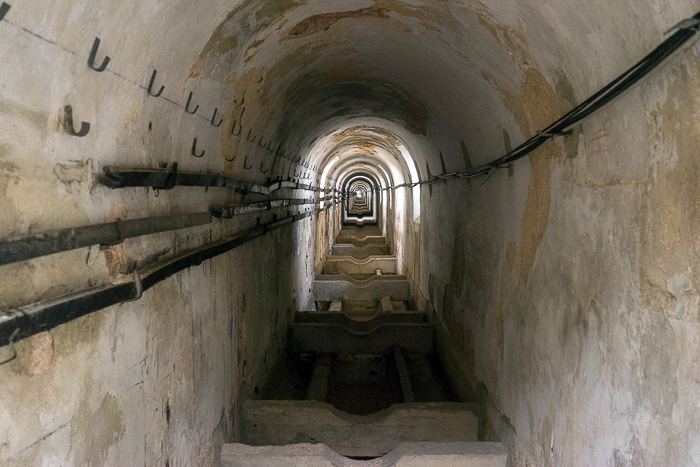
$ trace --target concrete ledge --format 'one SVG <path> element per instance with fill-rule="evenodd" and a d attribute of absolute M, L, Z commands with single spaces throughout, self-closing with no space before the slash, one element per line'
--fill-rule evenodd
<path fill-rule="evenodd" d="M 361 247 L 357 247 L 351 244 L 335 244 L 332 248 L 332 255 L 339 256 L 351 256 L 357 259 L 364 259 L 374 255 L 389 255 L 389 245 L 369 245 Z"/>
<path fill-rule="evenodd" d="M 397 260 L 395 256 L 387 255 L 372 255 L 364 259 L 357 259 L 351 256 L 332 256 L 327 256 L 324 267 L 324 274 L 375 274 L 376 269 L 380 269 L 383 274 L 396 274 L 397 270 Z"/>
<path fill-rule="evenodd" d="M 385 245 L 386 243 L 386 237 L 380 236 L 368 235 L 363 237 L 359 237 L 348 235 L 339 236 L 336 239 L 335 244 L 352 244 L 356 246 L 361 247 L 374 244 Z"/>
<path fill-rule="evenodd" d="M 434 330 L 432 324 L 393 324 L 385 323 L 377 325 L 375 329 L 368 332 L 357 332 L 339 324 L 302 323 L 292 325 L 290 343 L 292 352 L 342 355 L 343 354 L 388 354 L 393 346 L 399 346 L 408 353 L 425 354 L 432 353 L 434 349 Z"/>
<path fill-rule="evenodd" d="M 242 433 L 246 444 L 261 446 L 269 445 L 280 446 L 298 443 L 323 443 L 342 456 L 375 457 L 383 456 L 399 446 L 403 442 L 461 442 L 477 440 L 478 420 L 472 411 L 472 404 L 448 402 L 398 404 L 372 415 L 360 416 L 344 413 L 325 403 L 312 401 L 249 401 L 244 404 Z"/>
<path fill-rule="evenodd" d="M 368 320 L 355 320 L 342 313 L 328 312 L 310 312 L 306 313 L 295 313 L 295 324 L 313 324 L 340 325 L 354 332 L 363 333 L 371 332 L 377 329 L 380 324 L 428 324 L 428 318 L 426 313 L 416 312 L 401 312 L 382 314 L 378 314 Z"/>
<path fill-rule="evenodd" d="M 409 283 L 404 276 L 373 276 L 365 280 L 359 280 L 343 275 L 318 275 L 314 281 L 314 298 L 319 301 L 367 301 L 372 300 L 377 301 L 386 296 L 390 296 L 394 301 L 409 300 Z"/>
<path fill-rule="evenodd" d="M 281 446 L 252 446 L 241 444 L 224 444 L 221 453 L 221 462 L 223 467 L 294 467 L 300 466 L 315 467 L 477 467 L 506 467 L 508 455 L 501 443 L 469 442 L 441 443 L 411 443 L 405 442 L 382 458 L 365 461 L 352 460 L 341 456 L 324 444 L 297 444 Z"/>

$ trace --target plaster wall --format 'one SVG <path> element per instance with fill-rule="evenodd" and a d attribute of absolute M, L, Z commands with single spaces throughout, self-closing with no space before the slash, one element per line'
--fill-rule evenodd
<path fill-rule="evenodd" d="M 225 76 L 236 71 L 224 46 L 205 54 L 212 27 L 230 12 L 231 2 L 208 2 L 206 10 L 196 3 L 121 1 L 79 1 L 14 2 L 0 27 L 0 198 L 0 238 L 14 238 L 51 229 L 183 212 L 203 212 L 212 205 L 259 200 L 254 195 L 240 196 L 229 190 L 177 187 L 169 191 L 134 188 L 111 190 L 95 182 L 104 165 L 151 168 L 178 162 L 180 171 L 210 171 L 264 184 L 270 176 L 263 174 L 269 153 L 255 142 L 238 151 L 227 145 L 233 119 L 240 115 L 243 97 L 235 95 Z M 140 301 L 107 308 L 17 343 L 17 359 L 0 367 L 0 465 L 215 465 L 221 443 L 237 439 L 239 402 L 255 392 L 284 347 L 292 311 L 309 303 L 313 268 L 314 220 L 305 219 L 173 276 L 144 293 Z M 0 267 L 0 306 L 7 309 L 113 281 L 130 280 L 125 267 L 146 264 L 273 220 L 271 212 L 228 220 L 215 220 L 211 225 L 126 240 L 123 244 L 104 249 L 94 246 Z M 89 135 L 79 138 L 64 133 L 62 126 L 64 105 L 72 105 L 76 129 L 83 120 L 91 124 Z M 96 64 L 107 54 L 112 58 L 106 71 L 99 73 L 87 68 L 87 58 L 96 36 L 101 38 Z M 161 98 L 151 97 L 145 91 L 153 68 L 158 70 L 155 87 L 166 86 Z M 190 90 L 199 112 L 191 116 L 183 110 Z M 210 123 L 215 107 L 226 122 L 218 129 Z M 206 152 L 201 159 L 190 154 L 194 136 L 198 141 L 197 153 Z M 248 99 L 247 115 L 255 115 L 255 100 Z M 0 350 L 1 360 L 11 355 L 8 345 Z M 258 132 L 257 126 L 246 120 L 244 129 Z M 254 170 L 242 168 L 254 162 Z"/>
<path fill-rule="evenodd" d="M 691 466 L 700 463 L 700 432 L 698 406 L 698 291 L 697 191 L 693 182 L 698 170 L 698 90 L 700 46 L 696 43 L 675 56 L 630 93 L 565 136 L 484 181 L 437 183 L 423 193 L 421 293 L 431 302 L 449 345 L 459 349 L 467 384 L 487 405 L 487 431 L 492 440 L 498 437 L 510 444 L 514 465 L 678 465 Z M 527 18 L 533 13 L 516 7 L 529 52 L 518 50 L 542 75 L 525 66 L 519 88 L 501 88 L 503 104 L 510 110 L 489 135 L 505 152 L 566 111 L 651 49 L 644 39 L 631 44 L 629 34 L 662 40 L 660 32 L 645 31 L 620 3 L 600 6 L 627 38 L 605 37 L 604 54 L 582 43 L 539 43 L 536 36 L 555 33 L 566 25 L 570 38 L 599 35 L 584 29 L 601 25 L 601 17 L 578 5 L 572 7 L 585 22 L 563 20 L 559 25 Z M 654 17 L 675 12 L 680 18 L 694 14 L 693 6 L 679 2 L 656 7 Z M 451 149 L 443 152 L 484 153 L 479 143 L 452 143 Z M 518 27 L 508 21 L 493 32 L 506 42 Z M 571 57 L 579 61 L 578 66 L 565 67 Z M 558 8 L 541 9 L 547 16 Z"/>

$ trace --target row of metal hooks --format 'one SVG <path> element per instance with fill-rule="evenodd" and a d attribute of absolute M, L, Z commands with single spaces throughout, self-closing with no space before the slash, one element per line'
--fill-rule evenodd
<path fill-rule="evenodd" d="M 312 179 L 311 171 L 298 170 L 296 168 L 294 171 L 294 177 L 300 179 Z M 248 162 L 248 156 L 244 157 L 243 169 L 249 170 L 253 168 L 253 164 Z M 261 161 L 259 168 L 259 171 L 263 174 L 267 174 L 270 170 L 271 167 L 264 168 L 264 161 Z"/>
<path fill-rule="evenodd" d="M 306 175 L 310 171 L 318 174 L 318 167 L 311 165 L 298 154 L 294 155 L 283 148 L 281 143 L 275 146 L 273 139 L 265 142 L 262 135 L 256 136 L 250 128 L 245 137 L 246 141 L 253 143 L 257 141 L 257 145 L 271 154 L 310 170 L 295 170 L 295 178 L 310 178 Z M 71 136 L 84 137 L 89 133 L 92 125 L 88 122 L 82 121 L 78 130 L 75 126 L 73 116 L 73 109 L 71 105 L 65 105 L 61 121 L 64 131 Z M 105 72 L 112 58 L 106 54 L 98 64 L 98 57 L 101 41 L 100 37 L 95 37 L 86 63 L 90 69 L 97 72 Z M 165 85 L 160 85 L 156 91 L 157 69 L 153 69 L 148 84 L 145 89 L 148 95 L 154 97 L 160 97 L 164 91 Z M 240 115 L 233 122 L 230 132 L 232 136 L 240 136 L 243 131 L 242 121 L 246 108 L 242 107 Z M 186 113 L 193 115 L 197 113 L 200 107 L 198 103 L 192 107 L 193 92 L 190 90 L 186 103 L 183 108 Z M 219 128 L 223 123 L 223 117 L 217 118 L 218 113 L 218 106 L 214 111 L 209 123 L 214 127 Z M 197 136 L 192 142 L 191 155 L 197 158 L 204 158 L 206 150 L 197 151 Z M 4 19 L 12 6 L 3 1 L 0 5 L 0 22 Z M 271 168 L 264 168 L 264 162 L 260 163 L 260 173 L 267 174 Z M 252 168 L 245 158 L 244 165 L 245 170 Z M 235 155 L 230 157 L 224 156 L 227 161 L 231 162 L 235 159 Z"/>
<path fill-rule="evenodd" d="M 270 153 L 283 158 L 292 160 L 280 143 L 275 149 L 274 141 L 270 140 L 265 143 L 262 135 L 258 137 L 252 133 L 252 129 L 249 129 L 246 138 L 248 142 L 253 143 L 257 140 L 257 145 Z M 88 60 L 88 67 L 97 72 L 102 72 L 106 70 L 111 58 L 105 55 L 100 65 L 95 65 L 101 41 L 99 37 L 95 37 L 91 51 Z M 166 87 L 162 84 L 158 90 L 154 92 L 157 74 L 157 70 L 153 69 L 146 92 L 153 97 L 160 97 Z M 240 136 L 243 130 L 242 120 L 245 112 L 245 107 L 243 107 L 240 116 L 233 121 L 230 133 L 234 136 Z M 190 90 L 184 109 L 185 112 L 191 115 L 196 114 L 200 108 L 199 104 L 192 106 L 193 92 Z M 223 123 L 223 117 L 217 120 L 218 108 L 215 108 L 212 116 L 210 120 L 211 125 L 219 129 Z M 200 154 L 196 153 L 196 138 L 194 139 L 192 155 L 196 157 L 203 157 L 205 150 Z M 301 160 L 301 156 L 297 156 L 296 160 L 291 161 L 297 163 Z M 304 166 L 308 169 L 308 164 Z"/>
<path fill-rule="evenodd" d="M 296 158 L 287 153 L 286 149 L 283 149 L 281 143 L 275 147 L 273 139 L 264 143 L 262 134 L 258 137 L 252 133 L 252 129 L 249 129 L 245 138 L 247 142 L 254 143 L 257 139 L 257 144 L 260 148 L 265 149 L 271 154 L 301 165 L 309 169 L 308 161 L 301 162 L 301 155 L 297 154 Z M 95 37 L 91 51 L 88 60 L 88 67 L 93 70 L 99 72 L 106 70 L 111 58 L 106 55 L 99 66 L 95 65 L 97 54 L 101 41 L 99 37 Z M 158 91 L 154 91 L 155 83 L 157 75 L 157 70 L 153 69 L 148 86 L 146 90 L 149 95 L 155 97 L 160 97 L 166 86 L 161 85 Z M 238 118 L 233 121 L 230 133 L 234 136 L 241 136 L 243 129 L 242 121 L 246 108 L 243 107 Z M 185 112 L 191 115 L 196 114 L 200 107 L 198 103 L 192 108 L 193 91 L 190 91 L 184 109 Z M 217 122 L 218 108 L 215 108 L 209 124 L 218 129 L 223 123 L 223 119 L 221 116 Z M 193 141 L 191 155 L 197 158 L 203 158 L 207 150 L 197 151 L 197 138 L 195 137 Z M 78 136 L 84 136 L 89 130 L 89 124 L 87 124 L 87 130 L 82 134 L 75 132 L 69 133 Z M 264 174 L 270 170 L 263 168 L 263 163 L 261 163 L 260 171 Z M 312 171 L 317 171 L 317 167 L 311 166 Z M 244 168 L 248 168 L 244 162 Z"/>

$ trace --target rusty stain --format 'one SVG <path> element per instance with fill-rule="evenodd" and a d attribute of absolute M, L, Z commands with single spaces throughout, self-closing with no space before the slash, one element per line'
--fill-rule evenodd
<path fill-rule="evenodd" d="M 195 78 L 200 76 L 202 72 L 203 65 L 203 61 L 200 59 L 194 63 L 190 69 L 190 71 L 188 77 L 191 78 Z"/>
<path fill-rule="evenodd" d="M 670 318 L 700 323 L 700 273 L 694 260 L 700 252 L 697 233 L 700 229 L 700 186 L 697 182 L 700 177 L 700 165 L 697 160 L 697 135 L 700 131 L 700 96 L 696 91 L 700 86 L 700 75 L 689 71 L 698 68 L 700 60 L 691 53 L 685 52 L 688 65 L 678 65 L 673 83 L 666 83 L 668 89 L 663 101 L 654 104 L 646 103 L 648 144 L 656 161 L 651 164 L 645 185 L 641 209 L 641 258 L 640 279 L 642 303 L 648 309 L 665 315 Z M 682 119 L 673 118 L 678 112 L 675 102 L 682 102 L 686 113 Z M 651 88 L 656 89 L 662 86 L 658 85 Z"/>
<path fill-rule="evenodd" d="M 375 6 L 355 10 L 320 14 L 308 17 L 298 23 L 289 30 L 288 35 L 291 37 L 302 37 L 321 32 L 327 31 L 333 25 L 341 20 L 349 18 L 377 18 L 384 19 L 388 18 L 386 9 Z"/>
<path fill-rule="evenodd" d="M 559 107 L 563 104 L 552 87 L 541 73 L 534 68 L 534 61 L 528 50 L 522 30 L 517 30 L 508 26 L 489 22 L 483 14 L 478 16 L 480 22 L 499 43 L 508 50 L 514 63 L 524 65 L 523 81 L 518 92 L 512 92 L 509 86 L 504 85 L 492 75 L 486 72 L 482 72 L 483 77 L 501 91 L 504 96 L 504 103 L 513 116 L 518 126 L 524 135 L 532 135 L 539 129 L 544 128 L 559 116 Z M 508 244 L 506 249 L 507 259 L 512 271 L 518 274 L 520 278 L 526 280 L 530 269 L 534 263 L 538 248 L 548 227 L 551 199 L 551 191 L 550 182 L 552 170 L 550 162 L 560 156 L 560 149 L 551 145 L 546 145 L 529 157 L 530 165 L 530 181 L 521 224 L 520 240 Z"/>
<path fill-rule="evenodd" d="M 260 8 L 256 12 L 256 19 L 261 22 L 268 18 L 278 18 L 285 15 L 288 12 L 296 8 L 301 3 L 293 0 L 268 0 L 263 2 Z"/>
<path fill-rule="evenodd" d="M 31 347 L 31 352 L 27 371 L 29 375 L 39 375 L 49 369 L 53 360 L 53 338 L 49 332 L 43 332 L 29 338 L 29 343 Z"/>

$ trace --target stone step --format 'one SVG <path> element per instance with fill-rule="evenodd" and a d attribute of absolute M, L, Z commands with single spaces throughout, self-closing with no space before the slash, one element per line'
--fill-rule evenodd
<path fill-rule="evenodd" d="M 390 255 L 389 245 L 373 245 L 371 244 L 366 246 L 358 247 L 352 244 L 335 244 L 332 248 L 332 255 L 339 256 L 351 256 L 356 259 L 365 259 L 371 256 L 381 255 L 384 256 Z"/>
<path fill-rule="evenodd" d="M 340 236 L 336 237 L 335 244 L 352 244 L 358 247 L 361 247 L 371 245 L 384 245 L 388 244 L 386 237 L 382 236 L 363 236 L 359 237 L 351 236 Z"/>
<path fill-rule="evenodd" d="M 323 270 L 325 274 L 375 274 L 378 269 L 384 274 L 396 274 L 397 270 L 397 260 L 395 256 L 387 255 L 371 255 L 364 259 L 357 259 L 350 255 L 342 256 L 329 255 L 326 259 Z"/>
<path fill-rule="evenodd" d="M 354 332 L 365 333 L 374 331 L 382 324 L 428 324 L 428 317 L 426 313 L 416 312 L 401 312 L 378 314 L 367 320 L 355 320 L 343 313 L 329 312 L 299 312 L 295 314 L 295 324 L 317 324 L 340 325 Z"/>
<path fill-rule="evenodd" d="M 386 296 L 390 296 L 392 300 L 409 300 L 409 283 L 405 276 L 391 275 L 375 275 L 363 280 L 356 279 L 346 275 L 317 275 L 314 281 L 313 288 L 315 300 L 320 301 L 331 301 L 380 300 Z"/>
<path fill-rule="evenodd" d="M 392 348 L 396 346 L 403 348 L 409 353 L 420 354 L 431 354 L 434 350 L 434 326 L 429 323 L 380 323 L 373 327 L 367 327 L 367 331 L 358 331 L 352 328 L 362 326 L 358 324 L 348 328 L 342 324 L 329 324 L 308 322 L 306 323 L 294 323 L 291 328 L 290 335 L 290 344 L 292 352 L 342 355 L 355 354 L 372 354 L 381 355 L 390 353 Z"/>
<path fill-rule="evenodd" d="M 392 300 L 387 296 L 378 301 L 374 300 L 364 301 L 315 301 L 316 306 L 314 310 L 299 310 L 299 313 L 324 312 L 331 312 L 342 313 L 346 315 L 350 318 L 358 321 L 369 320 L 382 313 L 401 313 L 410 311 L 415 312 L 415 310 L 409 310 L 409 305 L 407 301 Z"/>
<path fill-rule="evenodd" d="M 362 416 L 349 414 L 338 410 L 329 404 L 316 401 L 298 401 L 250 400 L 243 404 L 242 436 L 244 443 L 255 446 L 280 446 L 299 443 L 323 443 L 342 456 L 367 457 L 377 457 L 384 456 L 404 442 L 462 442 L 477 441 L 479 420 L 474 411 L 478 408 L 474 404 L 454 402 L 407 403 L 397 404 L 371 415 Z"/>
<path fill-rule="evenodd" d="M 281 446 L 251 446 L 243 444 L 224 444 L 221 453 L 221 467 L 296 467 L 300 466 L 313 467 L 473 467 L 507 467 L 508 451 L 501 443 L 483 442 L 457 442 L 455 443 L 402 443 L 398 447 L 382 458 L 363 461 L 350 459 L 340 455 L 324 444 L 296 444 Z"/>

